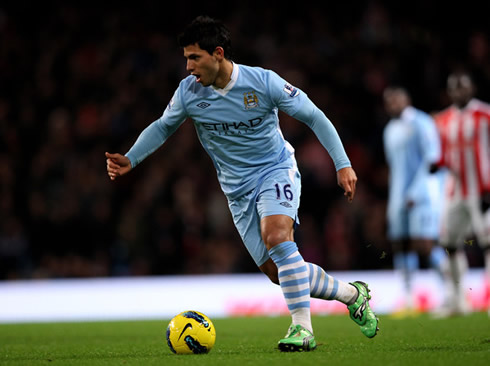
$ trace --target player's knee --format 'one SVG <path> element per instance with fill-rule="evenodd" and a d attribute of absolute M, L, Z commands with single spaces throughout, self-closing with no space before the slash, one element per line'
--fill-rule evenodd
<path fill-rule="evenodd" d="M 277 232 L 272 232 L 272 233 L 265 235 L 264 235 L 263 239 L 265 243 L 268 250 L 269 250 L 278 244 L 288 240 L 285 240 L 284 236 Z"/>
<path fill-rule="evenodd" d="M 429 257 L 435 244 L 432 240 L 429 240 L 426 239 L 422 240 L 418 240 L 414 241 L 414 247 L 419 254 L 424 257 Z"/>
<path fill-rule="evenodd" d="M 263 237 L 264 243 L 265 243 L 268 250 L 269 250 L 273 247 L 281 243 L 292 240 L 291 238 L 290 231 L 288 230 L 283 230 L 279 228 L 275 229 L 277 230 L 271 230 L 264 233 L 263 232 Z"/>
<path fill-rule="evenodd" d="M 261 225 L 261 232 L 262 238 L 268 250 L 277 245 L 284 242 L 289 241 L 293 241 L 294 237 L 293 220 L 289 217 L 282 215 L 273 215 L 266 218 L 262 220 Z"/>
<path fill-rule="evenodd" d="M 455 255 L 458 250 L 457 246 L 447 246 L 445 249 L 446 251 L 450 256 Z"/>

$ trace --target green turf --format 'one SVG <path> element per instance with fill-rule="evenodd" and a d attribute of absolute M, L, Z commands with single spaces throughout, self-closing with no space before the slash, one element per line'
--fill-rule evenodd
<path fill-rule="evenodd" d="M 165 343 L 165 331 L 168 321 L 108 322 L 32 324 L 0 324 L 0 365 L 193 365 L 200 366 L 213 365 L 252 366 L 293 365 L 411 365 L 457 365 L 461 366 L 488 365 L 490 361 L 490 320 L 485 312 L 469 316 L 444 320 L 433 320 L 425 316 L 404 320 L 394 320 L 387 316 L 380 316 L 380 333 L 373 339 L 367 339 L 360 332 L 358 327 L 346 316 L 314 316 L 313 321 L 318 347 L 315 351 L 306 353 L 280 353 L 276 348 L 277 341 L 283 336 L 289 325 L 289 318 L 282 317 L 270 318 L 246 318 L 214 319 L 217 335 L 216 345 L 210 353 L 205 355 L 173 355 Z"/>

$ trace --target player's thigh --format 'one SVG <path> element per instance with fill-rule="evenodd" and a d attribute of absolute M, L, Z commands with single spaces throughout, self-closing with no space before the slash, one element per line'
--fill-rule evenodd
<path fill-rule="evenodd" d="M 259 267 L 269 259 L 268 251 L 261 235 L 261 219 L 268 216 L 275 215 L 285 215 L 291 217 L 294 226 L 300 223 L 297 215 L 300 199 L 301 186 L 300 175 L 296 169 L 279 169 L 272 172 L 263 179 L 259 187 L 238 199 L 228 201 L 230 210 L 236 227 L 247 249 L 257 265 Z"/>
<path fill-rule="evenodd" d="M 440 221 L 440 209 L 429 204 L 421 204 L 413 207 L 409 212 L 409 237 L 411 238 L 423 240 L 437 240 L 439 237 L 441 228 Z"/>
<path fill-rule="evenodd" d="M 408 217 L 408 211 L 406 207 L 400 203 L 398 204 L 392 203 L 388 205 L 387 216 L 387 233 L 388 239 L 393 242 L 399 241 L 403 239 L 408 237 L 409 232 Z"/>
<path fill-rule="evenodd" d="M 256 209 L 256 203 L 257 193 L 255 190 L 235 200 L 229 200 L 228 203 L 233 219 L 236 228 L 239 233 L 246 248 L 258 267 L 265 263 L 269 258 L 267 250 L 261 236 L 260 223 L 260 218 Z"/>
<path fill-rule="evenodd" d="M 260 186 L 260 190 L 256 202 L 257 212 L 262 222 L 262 236 L 268 245 L 275 245 L 283 241 L 293 240 L 294 227 L 299 224 L 298 214 L 298 210 L 300 202 L 301 186 L 300 176 L 297 170 L 280 169 L 273 172 L 266 177 Z"/>
<path fill-rule="evenodd" d="M 295 169 L 279 169 L 269 174 L 261 183 L 257 200 L 257 211 L 261 219 L 262 218 L 273 215 L 285 215 L 290 217 L 296 222 L 298 222 L 297 214 L 300 202 L 301 188 L 301 181 L 299 172 Z"/>
<path fill-rule="evenodd" d="M 463 201 L 459 199 L 449 199 L 446 203 L 442 212 L 440 242 L 442 246 L 449 247 L 461 247 L 464 245 L 464 241 L 468 233 L 471 226 L 471 221 L 469 212 Z"/>
<path fill-rule="evenodd" d="M 262 182 L 260 186 L 260 192 L 257 198 L 257 212 L 261 219 L 261 229 L 262 237 L 268 249 L 285 241 L 294 241 L 294 228 L 299 222 L 297 215 L 300 201 L 301 188 L 301 184 L 299 172 L 295 169 L 278 169 L 269 174 Z"/>

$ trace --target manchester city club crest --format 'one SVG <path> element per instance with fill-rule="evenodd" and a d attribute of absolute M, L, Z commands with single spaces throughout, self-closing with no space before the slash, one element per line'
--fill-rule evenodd
<path fill-rule="evenodd" d="M 244 104 L 246 109 L 250 109 L 253 108 L 258 107 L 259 103 L 258 101 L 258 97 L 256 96 L 255 91 L 252 91 L 244 93 Z"/>

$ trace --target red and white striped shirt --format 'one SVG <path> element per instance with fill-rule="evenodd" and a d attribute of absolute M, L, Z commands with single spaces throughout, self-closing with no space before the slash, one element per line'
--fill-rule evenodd
<path fill-rule="evenodd" d="M 484 192 L 490 192 L 490 105 L 479 100 L 473 98 L 464 109 L 460 109 L 453 105 L 442 111 L 434 116 L 441 138 L 442 155 L 439 165 L 449 168 L 453 174 L 454 179 L 449 189 L 450 196 L 457 195 L 461 197 L 480 196 Z"/>

